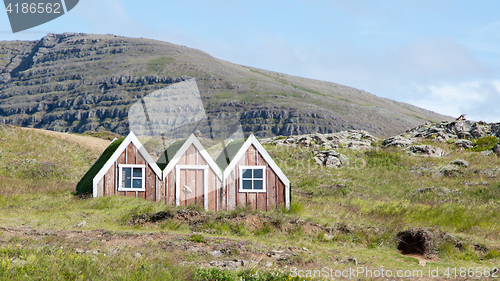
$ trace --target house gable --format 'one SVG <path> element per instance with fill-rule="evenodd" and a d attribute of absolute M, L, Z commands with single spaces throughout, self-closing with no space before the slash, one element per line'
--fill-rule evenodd
<path fill-rule="evenodd" d="M 110 143 L 106 149 L 82 178 L 77 185 L 76 190 L 78 194 L 83 194 L 92 192 L 93 188 L 93 180 L 97 174 L 101 171 L 103 167 L 107 162 L 113 155 L 125 138 L 119 138 L 121 139 L 116 139 Z"/>
<path fill-rule="evenodd" d="M 253 146 L 262 157 L 276 175 L 285 186 L 285 192 L 284 196 L 286 208 L 289 208 L 290 200 L 290 182 L 289 180 L 267 152 L 264 147 L 260 144 L 253 134 L 252 134 L 239 149 L 238 151 L 230 161 L 229 165 L 225 168 L 223 174 L 223 178 L 228 181 L 235 180 L 229 177 L 233 171 L 240 162 L 240 161 L 245 155 L 249 149 Z M 230 150 L 227 152 L 228 156 L 232 154 Z M 219 155 L 218 160 L 222 157 L 221 156 L 225 158 L 225 156 Z M 224 150 L 221 154 L 225 153 Z"/>
<path fill-rule="evenodd" d="M 142 156 L 146 163 L 145 164 L 149 165 L 154 173 L 159 179 L 163 175 L 160 169 L 146 150 L 142 145 L 133 132 L 130 132 L 129 134 L 120 144 L 114 151 L 111 156 L 107 159 L 105 163 L 100 169 L 93 179 L 93 196 L 96 197 L 97 195 L 97 185 L 101 179 L 105 176 L 108 171 L 114 164 L 131 143 L 134 145 L 137 150 L 138 154 Z"/>
<path fill-rule="evenodd" d="M 185 141 L 168 163 L 163 171 L 163 175 L 162 179 L 165 180 L 165 179 L 178 163 L 181 158 L 188 149 L 192 146 L 200 153 L 202 157 L 206 162 L 209 167 L 213 170 L 220 180 L 222 180 L 222 173 L 219 167 L 194 135 L 195 134 L 191 134 L 189 138 Z"/>

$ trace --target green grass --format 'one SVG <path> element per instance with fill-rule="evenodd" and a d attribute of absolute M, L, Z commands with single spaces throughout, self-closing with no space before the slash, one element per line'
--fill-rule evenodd
<path fill-rule="evenodd" d="M 423 227 L 447 235 L 436 248 L 436 260 L 431 266 L 491 266 L 500 263 L 500 229 L 498 209 L 500 205 L 500 175 L 495 172 L 500 165 L 500 159 L 494 156 L 485 157 L 474 151 L 460 151 L 452 144 L 432 142 L 449 154 L 444 158 L 411 157 L 399 149 L 382 149 L 377 147 L 361 151 L 344 148 L 337 150 L 350 159 L 343 168 L 322 168 L 314 164 L 311 149 L 265 145 L 266 149 L 293 184 L 293 199 L 290 210 L 280 209 L 267 212 L 261 212 L 242 207 L 232 211 L 215 213 L 205 212 L 198 206 L 181 208 L 135 198 L 115 196 L 96 198 L 74 196 L 76 184 L 99 156 L 75 144 L 3 125 L 0 130 L 0 224 L 7 229 L 0 232 L 0 276 L 12 280 L 29 279 L 44 276 L 48 279 L 107 279 L 226 280 L 282 280 L 288 278 L 287 272 L 274 271 L 274 265 L 282 271 L 285 266 L 303 268 L 323 267 L 348 268 L 347 257 L 355 257 L 361 264 L 371 267 L 418 269 L 417 262 L 400 254 L 396 249 L 398 243 L 395 238 L 398 232 L 411 228 Z M 199 265 L 215 260 L 252 259 L 263 259 L 255 266 L 231 271 L 219 269 L 202 269 Z M 456 178 L 442 175 L 437 170 L 457 158 L 470 162 Z M 266 267 L 270 250 L 283 250 L 295 253 L 281 260 L 273 259 L 273 267 Z M 11 233 L 8 228 L 47 231 L 53 233 L 35 239 L 24 232 Z M 149 221 L 149 216 L 159 212 L 167 213 L 166 219 L 156 222 Z M 479 183 L 485 181 L 490 185 L 465 185 L 465 181 Z M 77 234 L 84 230 L 88 235 L 75 239 L 70 237 Z M 215 258 L 209 252 L 219 250 L 223 257 Z M 194 214 L 190 219 L 182 219 L 181 213 Z M 119 254 L 109 254 L 119 246 Z M 40 165 L 48 161 L 55 164 L 47 166 Z M 116 241 L 130 242 L 122 245 Z"/>
<path fill-rule="evenodd" d="M 472 149 L 471 147 L 471 151 L 479 152 L 481 151 L 492 150 L 494 147 L 499 141 L 499 139 L 497 137 L 493 136 L 484 136 L 486 137 L 481 137 L 483 138 L 473 140 L 473 142 L 475 146 Z"/>

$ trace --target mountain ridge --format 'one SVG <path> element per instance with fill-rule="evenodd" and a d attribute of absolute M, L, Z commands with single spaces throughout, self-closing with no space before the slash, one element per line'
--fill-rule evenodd
<path fill-rule="evenodd" d="M 130 106 L 149 93 L 181 81 L 195 78 L 206 113 L 213 118 L 231 114 L 238 117 L 245 133 L 253 133 L 259 137 L 313 133 L 328 133 L 351 129 L 366 130 L 378 136 L 385 136 L 397 134 L 424 123 L 451 120 L 451 118 L 404 103 L 378 97 L 364 91 L 334 83 L 299 77 L 236 64 L 215 58 L 202 51 L 152 39 L 130 38 L 113 35 L 100 35 L 77 33 L 49 34 L 41 39 L 33 41 L 0 41 L 0 123 L 47 129 L 64 132 L 111 131 L 122 135 L 128 132 L 127 114 Z"/>

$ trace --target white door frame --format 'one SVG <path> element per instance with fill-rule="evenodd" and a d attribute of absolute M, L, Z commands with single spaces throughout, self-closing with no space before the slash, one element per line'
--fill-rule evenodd
<path fill-rule="evenodd" d="M 203 189 L 204 195 L 204 209 L 208 211 L 208 172 L 209 166 L 207 165 L 176 165 L 176 206 L 180 206 L 180 171 L 181 169 L 186 170 L 202 170 L 204 171 L 203 175 L 204 175 Z"/>

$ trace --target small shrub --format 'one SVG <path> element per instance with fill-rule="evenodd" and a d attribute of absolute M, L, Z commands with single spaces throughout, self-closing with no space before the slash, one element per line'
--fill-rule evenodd
<path fill-rule="evenodd" d="M 301 225 L 297 225 L 292 227 L 287 230 L 287 234 L 292 238 L 297 239 L 303 236 L 304 235 L 304 231 L 302 226 Z"/>
<path fill-rule="evenodd" d="M 330 241 L 326 238 L 324 233 L 323 232 L 319 232 L 314 238 L 313 241 L 318 242 L 328 242 Z"/>
<path fill-rule="evenodd" d="M 176 221 L 172 219 L 168 219 L 159 224 L 159 227 L 162 229 L 167 229 L 175 231 L 175 230 L 179 230 L 183 224 L 180 222 L 176 222 Z"/>
<path fill-rule="evenodd" d="M 192 241 L 196 243 L 206 243 L 207 241 L 207 239 L 200 234 L 194 234 L 190 236 L 191 237 L 187 239 L 190 241 Z"/>
<path fill-rule="evenodd" d="M 193 204 L 186 206 L 186 210 L 191 210 L 199 212 L 203 212 L 205 211 L 203 206 L 202 206 L 198 204 Z"/>
<path fill-rule="evenodd" d="M 475 145 L 474 147 L 470 149 L 472 151 L 479 152 L 483 151 L 492 150 L 499 140 L 497 137 L 493 136 L 486 136 L 476 140 L 472 140 Z"/>
<path fill-rule="evenodd" d="M 248 234 L 248 229 L 247 231 L 246 225 L 244 222 L 240 222 L 238 223 L 232 223 L 230 228 L 232 233 L 239 236 L 244 236 Z"/>
<path fill-rule="evenodd" d="M 483 260 L 494 259 L 500 258 L 500 251 L 496 249 L 491 249 L 493 250 L 489 250 L 484 257 L 482 257 Z"/>
<path fill-rule="evenodd" d="M 154 206 L 149 202 L 147 202 L 133 208 L 127 213 L 122 216 L 120 220 L 123 224 L 127 224 L 131 222 L 129 221 L 135 220 L 139 218 L 144 218 L 149 221 L 149 215 L 153 213 L 154 211 Z"/>
<path fill-rule="evenodd" d="M 287 272 L 271 271 L 263 271 L 255 269 L 247 269 L 235 272 L 230 270 L 224 270 L 217 268 L 198 268 L 195 273 L 195 280 L 200 281 L 237 281 L 241 280 L 250 281 L 267 281 L 290 280 L 302 280 L 298 277 L 293 277 L 289 276 Z"/>
<path fill-rule="evenodd" d="M 403 156 L 396 152 L 392 152 L 381 150 L 371 150 L 364 153 L 367 157 L 367 163 L 366 167 L 371 168 L 378 168 L 382 167 L 391 170 L 396 170 L 400 169 L 404 159 Z"/>
<path fill-rule="evenodd" d="M 272 228 L 269 224 L 265 223 L 264 224 L 264 225 L 253 233 L 257 236 L 261 236 L 266 235 L 272 233 L 273 229 Z"/>
<path fill-rule="evenodd" d="M 287 210 L 284 206 L 282 212 L 285 213 L 289 214 L 293 214 L 297 215 L 302 213 L 303 209 L 303 205 L 299 203 L 295 202 L 293 202 L 290 204 L 290 208 Z"/>
<path fill-rule="evenodd" d="M 231 281 L 236 280 L 236 277 L 233 272 L 226 270 L 222 270 L 218 268 L 200 268 L 196 271 L 195 276 L 196 280 L 201 281 L 211 281 L 215 280 L 222 281 Z"/>
<path fill-rule="evenodd" d="M 109 196 L 103 196 L 105 197 L 101 197 L 93 199 L 92 209 L 100 210 L 113 208 L 114 206 L 113 202 L 113 198 Z"/>

